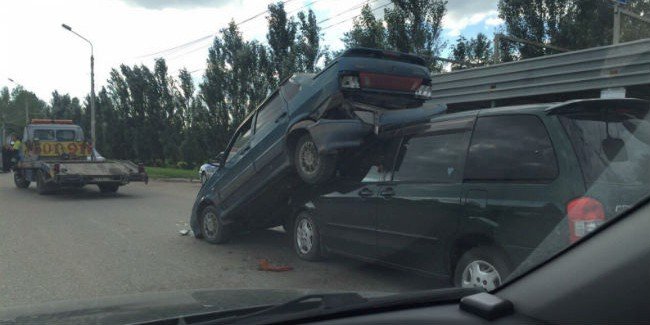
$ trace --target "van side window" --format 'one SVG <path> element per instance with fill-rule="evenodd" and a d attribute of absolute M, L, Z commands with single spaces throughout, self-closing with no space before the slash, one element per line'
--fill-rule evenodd
<path fill-rule="evenodd" d="M 462 178 L 462 167 L 467 147 L 469 135 L 469 131 L 456 131 L 458 132 L 422 136 L 409 138 L 405 138 L 397 158 L 393 177 L 393 181 L 418 182 L 449 183 L 460 182 Z"/>
<path fill-rule="evenodd" d="M 539 182 L 550 181 L 556 178 L 558 174 L 557 162 L 551 141 L 545 127 L 538 117 L 531 115 L 506 115 L 496 116 L 480 117 L 477 121 L 470 145 L 464 177 L 466 181 L 492 181 Z"/>

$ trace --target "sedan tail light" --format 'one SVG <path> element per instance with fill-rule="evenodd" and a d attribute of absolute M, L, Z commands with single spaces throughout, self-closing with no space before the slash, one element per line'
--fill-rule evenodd
<path fill-rule="evenodd" d="M 598 200 L 588 197 L 579 197 L 569 202 L 566 207 L 569 226 L 570 242 L 572 243 L 587 235 L 605 222 L 605 211 L 603 205 Z"/>

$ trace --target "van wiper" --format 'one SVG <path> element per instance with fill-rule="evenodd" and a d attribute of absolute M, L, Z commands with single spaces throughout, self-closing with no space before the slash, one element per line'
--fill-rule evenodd
<path fill-rule="evenodd" d="M 364 303 L 369 300 L 356 293 L 332 293 L 330 294 L 318 294 L 306 295 L 272 307 L 251 313 L 217 320 L 215 322 L 219 324 L 234 324 L 242 322 L 249 322 L 258 317 L 266 317 L 275 315 L 292 314 L 304 312 L 325 311 L 338 309 Z"/>

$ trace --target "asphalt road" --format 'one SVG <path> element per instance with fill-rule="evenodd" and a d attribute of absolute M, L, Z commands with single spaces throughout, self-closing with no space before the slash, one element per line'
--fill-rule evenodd
<path fill-rule="evenodd" d="M 278 229 L 253 232 L 238 236 L 226 245 L 215 246 L 188 236 L 180 236 L 179 231 L 187 228 L 188 214 L 200 185 L 195 183 L 172 183 L 152 181 L 148 186 L 140 183 L 126 185 L 116 194 L 101 194 L 95 186 L 47 196 L 38 196 L 33 184 L 26 190 L 16 189 L 11 174 L 0 174 L 0 307 L 27 305 L 60 300 L 75 300 L 115 295 L 206 288 L 288 288 L 394 292 L 427 289 L 444 286 L 447 282 L 350 260 L 334 257 L 322 262 L 313 263 L 299 260 L 292 251 L 290 238 Z M 292 266 L 295 270 L 279 273 L 258 271 L 259 259 L 268 259 L 271 263 Z"/>

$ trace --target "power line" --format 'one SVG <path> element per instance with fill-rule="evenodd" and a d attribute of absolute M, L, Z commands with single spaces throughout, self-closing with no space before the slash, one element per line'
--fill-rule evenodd
<path fill-rule="evenodd" d="M 332 16 L 317 22 L 319 24 L 330 20 L 334 18 L 339 17 L 344 14 L 360 8 L 367 4 L 374 3 L 380 0 L 370 0 L 370 1 L 360 4 L 338 13 Z M 362 14 L 359 14 L 354 16 L 335 23 L 321 29 L 321 31 L 336 26 L 353 19 L 358 17 Z M 205 45 L 174 57 L 173 59 L 175 59 L 208 47 L 210 47 Z M 392 1 L 389 1 L 370 10 L 373 12 L 388 6 L 392 4 Z M 297 9 L 296 11 L 308 6 L 320 0 L 315 0 L 302 7 Z M 193 74 L 202 70 L 204 68 L 201 68 L 190 71 L 190 74 Z"/>
<path fill-rule="evenodd" d="M 174 60 L 209 47 L 211 44 L 204 44 L 199 47 L 183 53 L 176 55 L 168 60 Z M 334 18 L 343 14 L 359 8 L 365 4 L 361 4 L 345 11 L 339 13 L 332 17 L 316 22 L 319 24 L 330 19 Z M 314 0 L 302 6 L 291 11 L 287 12 L 287 15 L 308 7 L 317 2 L 322 0 Z M 379 0 L 370 0 L 370 1 L 366 3 L 369 3 L 375 2 Z M 213 37 L 217 35 L 213 34 L 208 37 Z M 167 53 L 170 54 L 177 52 L 175 51 L 171 52 L 173 53 Z M 188 44 L 189 47 L 193 44 Z M 289 1 L 283 2 L 285 3 Z M 291 1 L 293 0 L 288 0 Z M 242 23 L 237 23 L 240 24 Z"/>
<path fill-rule="evenodd" d="M 211 34 L 207 35 L 185 43 L 166 49 L 162 50 L 152 53 L 136 57 L 138 59 L 159 55 L 168 52 L 173 52 L 200 42 L 213 38 L 216 34 L 215 32 Z M 268 12 L 270 10 L 266 10 L 235 24 L 238 26 L 245 23 L 257 18 Z M 285 4 L 296 0 L 284 0 L 279 2 Z"/>
<path fill-rule="evenodd" d="M 343 23 L 354 19 L 362 15 L 360 14 L 354 16 L 338 22 L 327 26 L 320 29 L 322 30 L 320 31 L 328 29 L 335 26 L 339 25 Z M 373 12 L 377 10 L 388 6 L 392 4 L 392 2 L 390 1 L 373 9 L 370 11 L 374 11 Z"/>
<path fill-rule="evenodd" d="M 363 3 L 355 6 L 332 16 L 322 20 L 318 21 L 319 24 L 330 20 L 334 18 L 338 17 L 346 13 L 360 8 L 367 4 L 369 5 L 369 4 L 377 1 L 379 0 L 371 0 L 366 3 Z"/>

